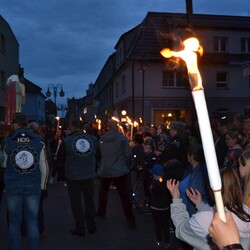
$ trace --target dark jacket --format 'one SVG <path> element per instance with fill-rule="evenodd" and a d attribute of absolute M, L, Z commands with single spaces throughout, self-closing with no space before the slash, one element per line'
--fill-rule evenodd
<path fill-rule="evenodd" d="M 177 159 L 184 163 L 185 164 L 187 164 L 187 154 L 189 145 L 189 141 L 188 136 L 185 132 L 179 132 L 176 136 L 172 138 L 172 142 L 168 145 L 168 149 L 163 152 L 161 156 L 161 160 L 163 164 L 164 163 L 168 161 L 173 159 Z"/>
<path fill-rule="evenodd" d="M 122 176 L 128 174 L 131 168 L 132 154 L 131 148 L 129 144 L 128 139 L 118 131 L 114 130 L 109 130 L 100 138 L 99 143 L 99 148 L 101 156 L 100 162 L 98 164 L 99 166 L 97 171 L 99 176 L 104 177 L 117 177 Z"/>
<path fill-rule="evenodd" d="M 142 166 L 144 159 L 145 156 L 144 147 L 140 144 L 136 145 L 132 148 L 132 169 L 134 170 L 138 170 Z"/>
<path fill-rule="evenodd" d="M 169 209 L 172 199 L 171 195 L 166 186 L 166 180 L 164 176 L 160 181 L 153 178 L 150 184 L 150 194 L 151 192 L 150 200 L 150 204 L 152 209 L 160 210 L 164 210 Z"/>

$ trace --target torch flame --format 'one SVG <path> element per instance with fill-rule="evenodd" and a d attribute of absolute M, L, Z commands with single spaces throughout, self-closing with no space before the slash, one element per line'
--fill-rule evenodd
<path fill-rule="evenodd" d="M 197 62 L 197 51 L 201 55 L 203 54 L 203 50 L 199 43 L 198 39 L 193 37 L 186 39 L 183 43 L 185 48 L 181 51 L 171 51 L 170 49 L 166 48 L 164 49 L 160 52 L 163 57 L 167 58 L 171 58 L 172 56 L 181 58 L 181 59 L 185 61 L 187 67 L 189 79 L 190 84 L 193 91 L 203 89 L 202 85 L 202 81 L 200 73 L 198 69 Z"/>

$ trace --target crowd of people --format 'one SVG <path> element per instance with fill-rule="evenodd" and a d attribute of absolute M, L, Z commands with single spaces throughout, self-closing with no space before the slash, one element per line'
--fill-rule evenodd
<path fill-rule="evenodd" d="M 36 122 L 29 123 L 26 115 L 22 113 L 16 113 L 12 119 L 13 133 L 2 141 L 0 159 L 1 166 L 0 199 L 4 188 L 7 200 L 9 231 L 9 249 L 20 249 L 21 236 L 26 235 L 29 248 L 33 250 L 39 249 L 39 239 L 45 236 L 43 201 L 47 194 L 48 183 L 57 183 L 67 187 L 74 221 L 74 227 L 70 229 L 71 234 L 81 237 L 85 236 L 87 229 L 90 234 L 94 234 L 98 229 L 96 225 L 96 217 L 106 218 L 109 189 L 114 187 L 118 192 L 125 217 L 129 228 L 133 229 L 137 228 L 135 211 L 152 215 L 152 225 L 155 229 L 155 236 L 156 246 L 172 249 L 169 235 L 174 229 L 176 237 L 181 241 L 182 250 L 193 249 L 201 250 L 228 247 L 222 249 L 250 249 L 250 115 L 246 111 L 245 116 L 239 114 L 231 119 L 224 117 L 211 117 L 211 126 L 214 138 L 214 143 L 222 181 L 222 196 L 226 212 L 227 222 L 221 222 L 215 210 L 213 193 L 209 185 L 209 180 L 198 126 L 192 126 L 180 121 L 172 121 L 167 128 L 166 124 L 154 125 L 143 125 L 134 129 L 132 137 L 131 130 L 124 125 L 123 130 L 116 120 L 109 120 L 103 130 L 99 130 L 92 124 L 84 124 L 79 120 L 72 121 L 67 132 L 57 128 L 46 130 Z M 235 236 L 227 240 L 218 227 L 225 227 L 226 224 Z M 94 200 L 95 179 L 99 184 L 97 205 Z M 237 248 L 229 248 L 233 243 Z"/>

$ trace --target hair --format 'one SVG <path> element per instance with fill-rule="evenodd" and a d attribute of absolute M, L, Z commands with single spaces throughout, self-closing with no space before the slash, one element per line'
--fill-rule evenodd
<path fill-rule="evenodd" d="M 242 143 L 242 137 L 238 129 L 229 129 L 226 134 L 226 136 L 227 134 L 230 138 L 235 139 L 237 140 L 237 144 L 241 145 Z"/>
<path fill-rule="evenodd" d="M 202 145 L 201 145 L 197 143 L 196 144 L 190 145 L 188 149 L 188 153 L 189 155 L 193 155 L 194 160 L 198 162 L 205 162 L 204 152 L 203 149 Z"/>
<path fill-rule="evenodd" d="M 224 205 L 228 208 L 227 209 L 237 215 L 241 220 L 246 222 L 250 222 L 250 216 L 248 213 L 244 211 L 243 207 L 242 198 L 242 190 L 240 185 L 240 181 L 238 176 L 233 169 L 227 168 L 226 168 L 221 171 L 222 187 L 222 193 Z"/>
<path fill-rule="evenodd" d="M 107 124 L 108 130 L 113 130 L 118 131 L 118 122 L 117 122 L 113 120 L 109 120 Z"/>
<path fill-rule="evenodd" d="M 221 127 L 225 126 L 227 128 L 231 127 L 230 126 L 230 122 L 228 118 L 221 118 L 221 120 L 220 118 L 218 122 Z"/>
<path fill-rule="evenodd" d="M 25 127 L 27 126 L 29 121 L 28 117 L 25 113 L 19 112 L 15 113 L 14 113 L 12 120 L 12 123 L 16 123 L 21 127 Z"/>
<path fill-rule="evenodd" d="M 134 136 L 134 141 L 138 144 L 143 144 L 144 140 L 143 135 L 138 133 L 137 132 Z"/>
<path fill-rule="evenodd" d="M 147 136 L 147 137 L 144 138 L 144 145 L 149 145 L 153 151 L 155 148 L 155 143 L 152 137 Z"/>
<path fill-rule="evenodd" d="M 239 159 L 239 161 L 240 165 L 241 165 L 247 168 L 247 173 L 245 178 L 244 179 L 244 190 L 243 201 L 246 202 L 250 192 L 250 163 L 248 166 L 246 163 L 247 160 L 250 160 L 250 149 L 245 151 L 244 151 Z"/>
<path fill-rule="evenodd" d="M 71 126 L 77 129 L 83 129 L 83 125 L 82 121 L 81 121 L 78 119 L 74 119 L 73 121 L 72 119 Z"/>
<path fill-rule="evenodd" d="M 37 134 L 38 134 L 40 129 L 40 125 L 39 124 L 35 122 L 32 122 L 28 124 L 27 127 L 28 128 L 33 132 Z"/>

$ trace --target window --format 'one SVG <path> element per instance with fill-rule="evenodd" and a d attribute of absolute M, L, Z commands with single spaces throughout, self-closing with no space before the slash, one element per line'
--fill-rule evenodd
<path fill-rule="evenodd" d="M 163 71 L 163 84 L 162 82 L 163 87 L 169 87 L 182 88 L 188 85 L 188 80 L 187 76 L 186 71 L 182 70 L 174 71 L 166 70 L 168 71 Z"/>
<path fill-rule="evenodd" d="M 119 84 L 117 81 L 115 84 L 115 96 L 118 97 L 119 95 Z"/>
<path fill-rule="evenodd" d="M 214 51 L 217 52 L 227 52 L 227 38 L 225 37 L 214 37 Z"/>
<path fill-rule="evenodd" d="M 241 38 L 241 52 L 244 53 L 250 53 L 250 38 Z"/>
<path fill-rule="evenodd" d="M 0 50 L 4 55 L 5 53 L 5 37 L 1 32 L 0 37 Z"/>
<path fill-rule="evenodd" d="M 122 93 L 125 93 L 126 91 L 126 77 L 124 74 L 122 77 Z"/>
<path fill-rule="evenodd" d="M 227 89 L 229 88 L 228 77 L 228 72 L 217 72 L 216 75 L 216 87 L 219 89 Z"/>
<path fill-rule="evenodd" d="M 2 69 L 0 72 L 0 88 L 4 90 L 5 88 L 5 81 L 6 81 L 5 77 L 5 73 Z"/>

